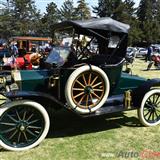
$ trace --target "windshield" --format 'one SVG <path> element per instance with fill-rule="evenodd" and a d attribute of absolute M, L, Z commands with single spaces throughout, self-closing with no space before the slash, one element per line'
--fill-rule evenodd
<path fill-rule="evenodd" d="M 68 47 L 62 46 L 58 46 L 60 47 L 53 47 L 53 48 L 50 53 L 46 60 L 47 63 L 52 64 L 56 64 L 58 66 L 63 66 L 64 64 L 67 60 L 67 58 L 70 52 L 70 48 Z"/>
<path fill-rule="evenodd" d="M 70 50 L 73 38 L 72 33 L 73 35 L 73 28 L 65 28 L 67 29 L 59 30 L 58 30 L 54 32 L 54 36 L 53 47 L 46 60 L 47 63 L 52 64 L 56 64 L 56 66 L 63 66 L 65 62 L 66 62 L 68 57 L 70 53 Z"/>

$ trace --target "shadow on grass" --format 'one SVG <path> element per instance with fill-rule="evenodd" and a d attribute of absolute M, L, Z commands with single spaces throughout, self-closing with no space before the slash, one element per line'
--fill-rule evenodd
<path fill-rule="evenodd" d="M 148 70 L 147 69 L 141 70 L 144 71 L 156 71 L 160 70 L 160 68 L 152 68 Z"/>
<path fill-rule="evenodd" d="M 68 137 L 80 135 L 90 133 L 105 131 L 114 129 L 119 128 L 123 127 L 121 126 L 136 127 L 142 127 L 142 126 L 139 121 L 136 117 L 128 117 L 127 118 L 126 113 L 117 113 L 100 116 L 85 118 L 80 117 L 72 112 L 62 110 L 60 111 L 59 111 L 51 117 L 51 123 L 50 130 L 47 136 L 47 138 L 51 138 Z M 0 152 L 4 152 L 8 153 L 12 151 L 8 151 L 0 147 Z"/>
<path fill-rule="evenodd" d="M 123 126 L 134 127 L 140 127 L 142 126 L 139 121 L 136 117 L 128 117 L 124 114 L 126 113 L 116 113 L 103 116 L 92 117 L 86 118 L 82 118 L 72 113 L 61 111 L 60 112 L 55 114 L 54 116 L 55 117 L 51 119 L 51 125 L 49 133 L 47 137 L 50 138 L 66 137 L 70 136 L 74 136 L 84 134 L 91 133 L 108 130 L 119 128 Z"/>

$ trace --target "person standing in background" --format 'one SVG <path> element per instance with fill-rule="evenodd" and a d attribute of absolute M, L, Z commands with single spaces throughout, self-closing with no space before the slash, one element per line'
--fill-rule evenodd
<path fill-rule="evenodd" d="M 11 47 L 11 52 L 12 56 L 17 57 L 18 57 L 18 52 L 17 43 L 15 41 Z"/>
<path fill-rule="evenodd" d="M 152 46 L 150 45 L 149 44 L 147 51 L 148 49 L 146 57 L 146 62 L 149 61 L 150 62 L 151 61 L 151 57 L 153 50 Z"/>

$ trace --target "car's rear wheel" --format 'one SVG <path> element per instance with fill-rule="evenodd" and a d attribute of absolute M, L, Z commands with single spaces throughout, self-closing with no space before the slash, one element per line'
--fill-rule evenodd
<path fill-rule="evenodd" d="M 21 101 L 16 101 L 9 103 L 0 109 L 0 145 L 7 150 L 18 151 L 26 150 L 34 147 L 38 145 L 46 136 L 48 132 L 50 123 L 48 114 L 44 108 L 43 106 L 36 102 L 25 100 L 19 100 Z"/>
<path fill-rule="evenodd" d="M 150 91 L 146 93 L 142 101 L 141 106 L 138 110 L 138 115 L 141 122 L 144 126 L 154 126 L 160 124 L 160 90 L 158 89 L 153 89 L 155 90 L 150 90 Z"/>
<path fill-rule="evenodd" d="M 67 82 L 66 87 L 65 94 L 68 105 L 77 112 L 78 112 L 81 114 L 83 114 L 93 112 L 100 108 L 105 102 L 108 96 L 110 88 L 110 86 L 108 78 L 106 74 L 103 70 L 96 66 L 92 66 L 86 65 L 75 70 L 70 76 Z"/>

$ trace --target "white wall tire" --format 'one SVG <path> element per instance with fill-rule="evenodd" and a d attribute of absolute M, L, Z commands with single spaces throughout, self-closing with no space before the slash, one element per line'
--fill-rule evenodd
<path fill-rule="evenodd" d="M 93 112 L 94 112 L 102 106 L 106 101 L 108 97 L 110 89 L 110 84 L 108 78 L 106 74 L 103 70 L 96 66 L 91 65 L 91 68 L 89 65 L 85 65 L 81 67 L 80 67 L 73 72 L 68 79 L 66 84 L 65 91 L 65 95 L 67 103 L 72 109 L 81 114 L 87 114 Z"/>
<path fill-rule="evenodd" d="M 156 126 L 156 125 L 160 124 L 160 89 L 153 89 L 146 93 L 142 101 L 141 106 L 138 110 L 138 116 L 140 120 L 140 121 L 144 126 L 148 127 L 152 126 Z"/>
<path fill-rule="evenodd" d="M 0 141 L 0 145 L 4 148 L 11 151 L 21 151 L 30 149 L 40 144 L 45 137 L 46 137 L 49 130 L 50 122 L 48 114 L 44 108 L 43 106 L 36 102 L 28 100 L 21 100 L 17 101 L 13 101 L 3 106 L 5 107 L 0 108 L 0 127 L 1 125 L 0 132 L 0 137 L 1 135 Z M 12 132 L 6 133 L 9 131 L 9 127 L 15 127 L 14 123 L 15 125 L 16 123 L 16 129 Z M 6 117 L 4 117 L 9 115 L 7 122 L 6 120 L 5 122 Z M 16 112 L 16 115 L 12 114 Z M 31 139 L 32 135 L 34 137 Z M 8 128 L 7 129 L 4 127 L 8 127 Z M 25 129 L 27 130 L 25 133 Z M 37 121 L 35 120 L 38 119 Z"/>

